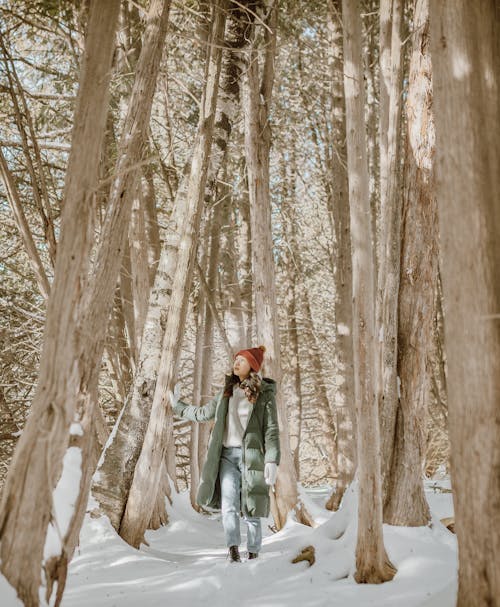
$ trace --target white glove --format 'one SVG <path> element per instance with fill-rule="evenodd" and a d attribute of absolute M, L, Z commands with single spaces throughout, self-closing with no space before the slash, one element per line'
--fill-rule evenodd
<path fill-rule="evenodd" d="M 264 475 L 265 477 L 265 481 L 267 485 L 274 485 L 276 481 L 277 473 L 277 464 L 274 462 L 267 462 L 265 465 Z"/>
<path fill-rule="evenodd" d="M 178 404 L 180 395 L 180 390 L 181 386 L 179 382 L 177 382 L 174 387 L 174 391 L 169 390 L 167 391 L 167 395 L 170 401 L 172 408 L 173 408 Z"/>

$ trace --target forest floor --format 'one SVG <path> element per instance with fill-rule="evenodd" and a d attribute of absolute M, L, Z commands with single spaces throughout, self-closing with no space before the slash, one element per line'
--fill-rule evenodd
<path fill-rule="evenodd" d="M 273 519 L 263 519 L 263 547 L 258 559 L 246 562 L 245 526 L 242 521 L 242 564 L 228 562 L 220 514 L 202 515 L 191 509 L 188 493 L 175 494 L 168 525 L 145 535 L 150 547 L 144 545 L 137 551 L 121 540 L 111 527 L 107 518 L 85 519 L 80 538 L 80 544 L 71 563 L 62 607 L 204 607 L 208 604 L 220 607 L 303 607 L 454 607 L 456 598 L 457 572 L 457 539 L 438 520 L 453 515 L 452 495 L 438 488 L 449 488 L 449 480 L 426 481 L 426 493 L 432 512 L 432 523 L 427 527 L 408 528 L 384 525 L 384 541 L 389 557 L 398 570 L 393 581 L 380 585 L 357 585 L 353 578 L 356 535 L 356 494 L 353 488 L 336 514 L 323 508 L 330 490 L 327 486 L 303 490 L 303 498 L 319 526 L 313 529 L 299 524 L 290 515 L 284 529 L 273 534 L 268 526 Z M 22 606 L 4 577 L 0 575 L 0 593 L 2 607 Z M 317 561 L 310 568 L 307 562 L 290 563 L 303 547 L 313 544 Z"/>

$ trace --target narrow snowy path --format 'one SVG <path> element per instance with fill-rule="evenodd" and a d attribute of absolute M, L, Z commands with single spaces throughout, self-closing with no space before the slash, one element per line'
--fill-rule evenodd
<path fill-rule="evenodd" d="M 169 525 L 145 535 L 150 545 L 137 552 L 121 540 L 112 529 L 106 519 L 86 519 L 81 535 L 80 546 L 70 566 L 62 607 L 205 607 L 209 604 L 218 607 L 304 607 L 453 607 L 456 593 L 456 538 L 439 523 L 439 518 L 451 515 L 451 494 L 427 493 L 434 515 L 433 527 L 407 528 L 384 526 L 386 549 L 399 570 L 393 581 L 379 586 L 357 585 L 352 578 L 355 538 L 354 498 L 347 502 L 344 511 L 332 514 L 322 508 L 328 494 L 327 489 L 307 491 L 305 497 L 316 519 L 324 524 L 313 530 L 290 519 L 282 531 L 274 535 L 267 527 L 270 519 L 263 523 L 263 548 L 258 560 L 228 563 L 220 515 L 201 515 L 191 509 L 187 492 L 175 497 Z M 301 549 L 312 543 L 316 550 L 316 563 L 310 568 L 305 561 L 294 565 L 290 561 Z M 245 527 L 242 523 L 242 554 L 246 554 Z M 12 598 L 1 607 L 11 607 L 22 604 Z M 340 539 L 334 539 L 348 520 L 348 527 Z"/>

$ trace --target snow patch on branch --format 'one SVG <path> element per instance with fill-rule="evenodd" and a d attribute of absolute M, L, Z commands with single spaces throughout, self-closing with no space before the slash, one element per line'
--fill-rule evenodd
<path fill-rule="evenodd" d="M 83 436 L 84 433 L 81 424 L 78 422 L 76 422 L 71 424 L 70 429 L 70 435 L 77 436 Z"/>
<path fill-rule="evenodd" d="M 337 331 L 338 335 L 349 336 L 350 334 L 350 329 L 346 324 L 342 323 L 338 323 L 337 326 Z"/>
<path fill-rule="evenodd" d="M 72 446 L 67 449 L 63 459 L 63 468 L 62 473 L 57 485 L 52 494 L 53 503 L 52 514 L 52 519 L 48 526 L 46 539 L 44 547 L 43 557 L 45 561 L 54 556 L 60 555 L 62 548 L 62 542 L 69 528 L 70 523 L 73 517 L 80 490 L 80 484 L 82 473 L 82 453 L 80 447 Z M 71 426 L 79 426 L 79 424 L 74 424 Z"/>
<path fill-rule="evenodd" d="M 124 412 L 127 405 L 124 404 L 108 438 L 102 452 L 92 479 L 92 483 L 96 482 L 100 482 L 101 476 L 100 468 L 104 462 L 106 452 L 109 447 L 113 442 L 118 430 Z"/>

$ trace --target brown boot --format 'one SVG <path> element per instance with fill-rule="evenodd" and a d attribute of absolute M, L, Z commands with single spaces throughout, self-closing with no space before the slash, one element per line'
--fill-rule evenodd
<path fill-rule="evenodd" d="M 250 552 L 248 552 L 248 560 L 255 559 L 258 557 L 258 553 Z"/>
<path fill-rule="evenodd" d="M 238 546 L 234 545 L 229 547 L 228 557 L 231 563 L 232 562 L 241 562 Z"/>

